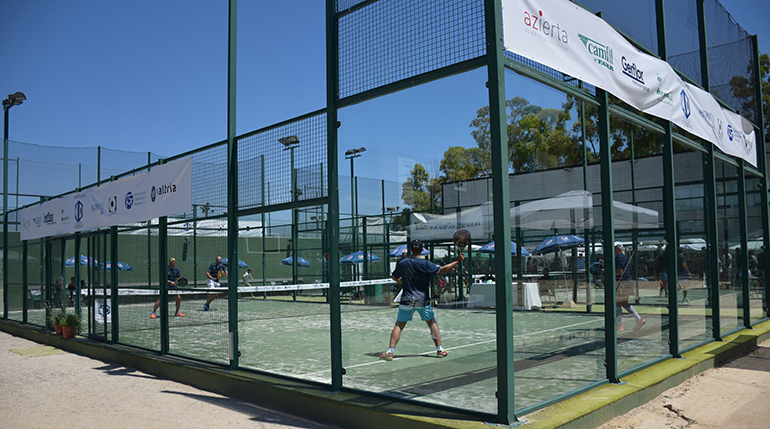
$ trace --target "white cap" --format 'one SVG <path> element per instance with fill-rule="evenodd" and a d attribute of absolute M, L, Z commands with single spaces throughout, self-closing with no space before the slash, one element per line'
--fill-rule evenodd
<path fill-rule="evenodd" d="M 614 247 L 619 248 L 623 248 L 623 244 L 620 242 L 617 241 L 614 243 Z"/>

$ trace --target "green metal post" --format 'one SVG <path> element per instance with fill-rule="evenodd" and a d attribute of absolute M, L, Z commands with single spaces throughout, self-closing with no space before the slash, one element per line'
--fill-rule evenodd
<path fill-rule="evenodd" d="M 161 329 L 160 336 L 161 340 L 160 355 L 166 355 L 169 351 L 169 321 L 167 285 L 168 274 L 168 248 L 167 243 L 168 237 L 167 220 L 167 216 L 163 216 L 159 218 L 158 238 L 158 257 L 157 255 L 158 269 L 157 275 L 160 304 L 160 321 Z M 112 271 L 117 271 L 117 265 L 112 265 Z"/>
<path fill-rule="evenodd" d="M 709 241 L 707 247 L 709 270 L 707 277 L 711 307 L 711 319 L 714 341 L 721 341 L 721 323 L 720 325 L 721 311 L 719 285 L 720 277 L 719 264 L 720 252 L 718 232 L 718 212 L 716 182 L 716 168 L 715 149 L 713 145 L 707 145 L 707 151 L 706 160 L 704 163 L 704 177 L 706 188 L 706 194 L 707 214 L 705 217 L 711 221 L 707 224 Z"/>
<path fill-rule="evenodd" d="M 76 291 L 77 297 L 76 302 L 80 302 L 80 297 L 82 297 L 81 282 L 82 277 L 81 274 L 81 268 L 79 258 L 82 251 L 81 236 L 80 232 L 76 232 L 74 236 L 74 251 L 75 267 L 74 272 Z M 66 254 L 64 253 L 66 248 L 66 244 L 64 240 L 62 240 L 62 260 L 66 260 Z M 62 272 L 65 269 L 60 268 Z M 89 327 L 91 324 L 89 320 Z"/>
<path fill-rule="evenodd" d="M 101 174 L 101 146 L 97 146 L 97 185 L 98 187 L 101 181 L 101 177 L 100 172 Z"/>
<path fill-rule="evenodd" d="M 679 358 L 679 335 L 677 297 L 677 246 L 678 242 L 676 225 L 673 165 L 673 151 L 672 128 L 670 121 L 663 121 L 664 133 L 662 137 L 664 185 L 663 193 L 664 205 L 664 222 L 666 230 L 667 250 L 667 262 L 669 302 L 669 351 L 672 356 Z M 656 0 L 657 30 L 660 59 L 667 61 L 667 44 L 666 21 L 664 0 Z"/>
<path fill-rule="evenodd" d="M 746 192 L 746 185 L 744 160 L 740 159 L 738 170 L 738 186 L 739 226 L 740 238 L 741 246 L 740 265 L 741 269 L 740 274 L 741 302 L 739 305 L 743 307 L 743 320 L 745 328 L 751 328 L 751 321 L 749 293 L 748 247 L 747 238 L 748 233 L 747 229 Z"/>
<path fill-rule="evenodd" d="M 227 201 L 228 210 L 227 217 L 228 224 L 227 247 L 229 264 L 228 271 L 228 310 L 229 352 L 230 369 L 235 370 L 238 366 L 238 288 L 238 194 L 238 163 L 236 133 L 236 113 L 237 29 L 237 0 L 229 0 L 228 42 L 227 109 L 228 166 L 227 175 L 228 184 Z"/>
<path fill-rule="evenodd" d="M 668 281 L 669 309 L 669 353 L 676 358 L 681 357 L 679 353 L 679 313 L 677 297 L 678 293 L 678 273 L 677 269 L 678 245 L 678 233 L 676 221 L 675 202 L 675 185 L 673 155 L 673 145 L 672 126 L 670 121 L 665 121 L 663 125 L 665 132 L 662 137 L 664 183 L 663 188 L 663 198 L 665 233 L 667 245 L 666 249 Z"/>
<path fill-rule="evenodd" d="M 266 276 L 266 231 L 265 222 L 266 216 L 264 210 L 261 214 L 262 236 L 262 285 L 265 286 L 267 285 Z M 261 207 L 264 209 L 266 203 L 265 188 L 265 159 L 264 155 L 260 155 L 261 163 Z M 266 299 L 266 291 L 264 296 Z"/>
<path fill-rule="evenodd" d="M 11 106 L 3 102 L 4 118 L 4 133 L 3 156 L 3 235 L 2 244 L 4 255 L 2 259 L 2 266 L 3 278 L 2 282 L 3 292 L 3 318 L 8 319 L 8 302 L 9 298 L 8 283 L 8 230 L 8 155 L 8 144 L 8 123 L 9 116 L 8 112 Z"/>
<path fill-rule="evenodd" d="M 588 245 L 591 240 L 590 229 L 584 229 L 583 233 L 583 237 L 585 241 L 585 262 L 584 266 L 587 283 L 586 288 L 586 313 L 592 312 L 592 303 L 593 299 L 592 295 L 593 289 L 592 284 L 593 278 L 588 269 L 592 258 L 592 246 Z M 586 137 L 585 102 L 580 100 L 581 142 L 582 140 L 583 186 L 584 190 L 588 191 L 588 176 L 587 172 L 588 166 L 587 146 Z M 578 87 L 583 88 L 583 82 L 581 80 Z M 591 209 L 584 209 L 584 216 L 586 211 Z"/>
<path fill-rule="evenodd" d="M 510 226 L 510 216 L 494 216 L 496 299 L 496 320 L 497 378 L 497 412 L 494 423 L 505 425 L 510 425 L 518 422 L 515 412 L 514 381 L 513 314 L 512 283 Z M 485 35 L 487 46 L 487 72 L 490 113 L 490 133 L 493 191 L 493 206 L 497 212 L 509 213 L 510 202 L 505 94 L 505 71 L 503 57 L 501 10 L 500 0 L 486 0 L 484 4 L 485 10 Z"/>
<path fill-rule="evenodd" d="M 111 285 L 111 294 L 112 298 L 111 309 L 111 341 L 114 345 L 119 342 L 119 325 L 119 303 L 118 299 L 119 295 L 118 280 L 118 261 L 119 257 L 118 252 L 118 231 L 117 226 L 112 226 L 110 229 L 110 248 L 111 267 L 115 267 L 110 271 Z M 77 309 L 78 313 L 80 313 L 80 308 Z M 80 302 L 78 298 L 78 306 Z"/>
<path fill-rule="evenodd" d="M 702 82 L 703 89 L 706 91 L 710 91 L 710 78 L 708 58 L 708 49 L 706 27 L 706 17 L 704 0 L 697 0 L 698 30 L 699 28 L 699 47 Z"/>
<path fill-rule="evenodd" d="M 760 59 L 758 43 L 758 39 L 756 35 L 752 36 L 753 69 L 755 94 L 757 118 L 755 130 L 757 146 L 756 148 L 759 168 L 762 173 L 762 177 L 760 197 L 761 205 L 763 237 L 763 243 L 765 250 L 762 255 L 763 259 L 761 263 L 763 267 L 762 279 L 764 291 L 763 307 L 765 310 L 765 317 L 770 316 L 770 282 L 767 282 L 767 272 L 770 267 L 770 226 L 770 213 L 768 213 L 768 207 L 770 203 L 768 200 L 768 177 L 766 153 L 765 119 L 763 105 L 762 80 L 760 68 Z"/>
<path fill-rule="evenodd" d="M 292 258 L 292 283 L 296 285 L 298 282 L 298 274 L 297 270 L 298 264 L 298 256 L 297 252 L 298 244 L 298 209 L 292 209 Z M 297 202 L 297 180 L 294 162 L 294 147 L 291 147 L 290 151 L 291 163 L 291 188 L 292 202 Z M 292 293 L 293 301 L 296 301 L 297 293 L 296 288 Z"/>
<path fill-rule="evenodd" d="M 596 94 L 600 104 L 598 108 L 598 127 L 600 142 L 600 166 L 603 238 L 604 259 L 604 283 L 606 362 L 607 376 L 610 383 L 621 383 L 618 376 L 617 351 L 616 309 L 614 257 L 614 217 L 612 171 L 612 159 L 610 135 L 610 120 L 608 95 L 606 91 L 596 88 Z M 602 13 L 600 12 L 596 15 L 603 19 Z"/>
<path fill-rule="evenodd" d="M 28 277 L 28 241 L 26 240 L 22 242 L 22 273 L 23 299 L 23 307 L 22 322 L 27 324 L 28 320 L 28 308 L 29 304 L 28 299 L 29 292 Z"/>
<path fill-rule="evenodd" d="M 338 119 L 337 115 L 338 87 L 338 41 L 337 0 L 326 0 L 326 79 L 327 105 L 326 118 L 328 175 L 327 179 L 329 191 L 328 200 L 328 223 L 327 232 L 329 247 L 329 301 L 330 305 L 331 381 L 330 391 L 334 393 L 339 392 L 343 382 L 341 324 L 340 289 L 339 272 L 339 249 L 340 215 L 338 181 L 339 168 L 338 163 Z"/>
<path fill-rule="evenodd" d="M 597 88 L 596 93 L 600 102 L 598 120 L 599 124 L 600 150 L 601 190 L 602 212 L 604 263 L 605 270 L 603 279 L 604 285 L 606 360 L 607 377 L 610 383 L 619 384 L 617 356 L 616 304 L 615 287 L 616 283 L 614 265 L 614 220 L 613 191 L 611 170 L 612 156 L 611 151 L 609 105 L 607 92 Z"/>

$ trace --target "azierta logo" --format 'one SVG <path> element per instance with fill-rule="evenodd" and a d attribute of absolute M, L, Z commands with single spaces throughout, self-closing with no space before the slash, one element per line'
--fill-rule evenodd
<path fill-rule="evenodd" d="M 611 48 L 594 40 L 584 35 L 580 34 L 578 36 L 585 46 L 590 54 L 594 56 L 594 61 L 612 71 L 614 71 L 613 60 L 613 52 Z"/>
<path fill-rule="evenodd" d="M 552 23 L 545 19 L 542 10 L 541 10 L 536 13 L 524 12 L 524 22 L 526 26 L 537 34 L 541 35 L 550 40 L 555 40 L 564 44 L 568 44 L 568 36 L 566 30 L 562 30 L 559 23 Z"/>

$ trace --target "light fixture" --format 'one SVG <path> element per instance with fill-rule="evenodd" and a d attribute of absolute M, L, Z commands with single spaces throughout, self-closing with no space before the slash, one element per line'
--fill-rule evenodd
<path fill-rule="evenodd" d="M 346 158 L 350 159 L 349 158 L 361 156 L 360 153 L 365 152 L 367 148 L 363 147 L 360 147 L 362 148 L 354 149 L 348 149 L 345 153 Z"/>
<path fill-rule="evenodd" d="M 284 137 L 283 137 L 277 140 L 286 147 L 284 148 L 286 149 L 290 149 L 296 147 L 300 142 L 297 136 L 296 135 L 292 135 Z"/>
<path fill-rule="evenodd" d="M 26 95 L 21 92 L 17 92 L 13 94 L 9 94 L 7 99 L 2 100 L 2 105 L 6 107 L 16 106 L 22 104 L 26 99 Z"/>

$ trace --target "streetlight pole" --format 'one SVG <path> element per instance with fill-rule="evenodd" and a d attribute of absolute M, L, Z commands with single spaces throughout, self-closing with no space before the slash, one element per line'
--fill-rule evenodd
<path fill-rule="evenodd" d="M 291 199 L 292 203 L 296 203 L 298 195 L 298 191 L 296 183 L 296 174 L 294 164 L 294 149 L 299 146 L 300 141 L 296 135 L 293 135 L 281 138 L 280 137 L 279 142 L 284 145 L 284 150 L 290 150 L 291 194 Z M 293 284 L 297 284 L 297 265 L 298 218 L 298 214 L 295 206 L 292 210 L 292 278 Z M 296 289 L 293 295 L 293 299 L 296 300 Z"/>
<path fill-rule="evenodd" d="M 3 290 L 3 317 L 8 318 L 8 257 L 8 212 L 8 152 L 8 133 L 9 111 L 12 106 L 23 104 L 27 97 L 21 92 L 17 92 L 13 94 L 9 94 L 7 99 L 2 100 L 2 104 L 4 112 L 4 129 L 3 152 L 3 238 L 2 242 L 3 248 L 3 257 L 2 262 L 3 278 L 2 282 Z"/>
<path fill-rule="evenodd" d="M 350 160 L 351 170 L 351 211 L 353 232 L 352 235 L 352 240 L 353 252 L 357 252 L 357 236 L 358 214 L 356 210 L 356 201 L 357 195 L 355 183 L 354 168 L 354 159 L 361 156 L 361 154 L 366 150 L 365 146 L 357 149 L 350 149 L 345 152 L 345 157 Z M 364 250 L 364 263 L 366 263 L 366 253 Z M 355 264 L 353 264 L 354 268 L 354 277 L 355 275 Z"/>

